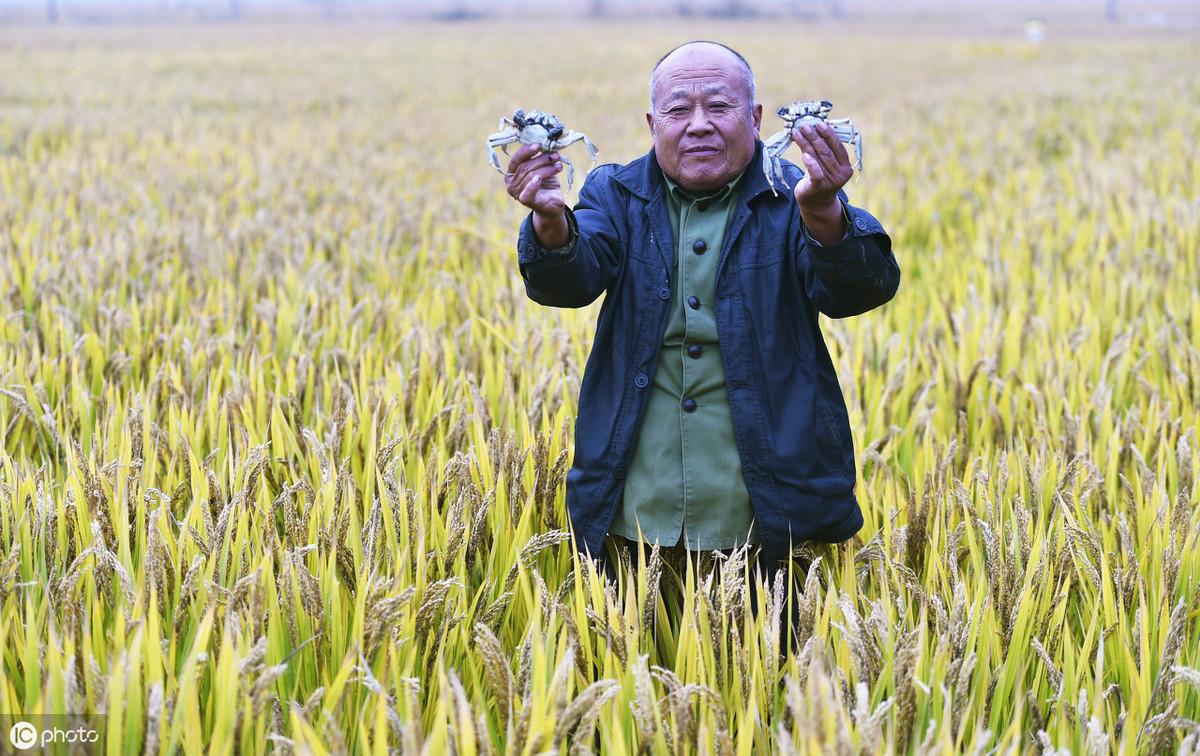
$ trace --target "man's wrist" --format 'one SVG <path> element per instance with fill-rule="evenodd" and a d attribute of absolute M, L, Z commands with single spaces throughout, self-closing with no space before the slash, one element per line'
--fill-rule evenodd
<path fill-rule="evenodd" d="M 558 249 L 569 245 L 571 239 L 570 226 L 566 216 L 566 210 L 562 208 L 557 215 L 551 214 L 549 216 L 533 211 L 533 227 L 536 240 L 543 248 L 549 250 Z"/>
<path fill-rule="evenodd" d="M 800 205 L 801 218 L 808 234 L 814 241 L 823 246 L 833 246 L 844 239 L 849 229 L 848 211 L 841 199 L 836 197 L 831 204 L 815 208 L 810 206 Z"/>

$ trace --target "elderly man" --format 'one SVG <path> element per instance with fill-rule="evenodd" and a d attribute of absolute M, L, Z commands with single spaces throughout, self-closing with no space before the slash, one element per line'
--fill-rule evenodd
<path fill-rule="evenodd" d="M 803 169 L 783 160 L 785 186 L 772 185 L 762 169 L 761 115 L 750 67 L 742 56 L 722 44 L 699 40 L 678 46 L 661 59 L 651 74 L 650 152 L 626 165 L 602 164 L 589 174 L 573 210 L 564 204 L 559 155 L 525 145 L 515 152 L 505 178 L 509 194 L 531 211 L 519 231 L 518 264 L 529 298 L 545 306 L 582 307 L 606 293 L 580 393 L 573 464 L 567 477 L 567 506 L 578 549 L 603 563 L 611 576 L 612 536 L 711 554 L 750 542 L 768 579 L 783 565 L 798 541 L 845 541 L 864 524 L 854 492 L 855 469 L 851 431 L 838 379 L 818 325 L 818 312 L 835 319 L 861 314 L 892 299 L 901 278 L 889 237 L 875 217 L 849 204 L 841 188 L 853 173 L 846 149 L 827 125 L 801 127 L 792 137 L 802 152 Z"/>

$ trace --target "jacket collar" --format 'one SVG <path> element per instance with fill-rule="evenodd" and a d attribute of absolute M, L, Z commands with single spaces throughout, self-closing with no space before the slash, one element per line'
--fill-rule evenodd
<path fill-rule="evenodd" d="M 637 196 L 648 202 L 653 200 L 655 196 L 666 191 L 666 184 L 653 147 L 646 154 L 621 167 L 612 174 L 613 179 Z M 741 181 L 741 200 L 745 205 L 762 193 L 771 191 L 772 186 L 761 168 L 762 164 L 764 146 L 761 140 L 756 140 L 756 150 Z"/>

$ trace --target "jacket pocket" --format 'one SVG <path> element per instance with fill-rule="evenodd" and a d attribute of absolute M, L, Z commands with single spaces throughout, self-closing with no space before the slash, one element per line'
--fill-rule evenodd
<path fill-rule="evenodd" d="M 786 258 L 786 237 L 779 235 L 744 244 L 739 251 L 739 260 L 737 268 L 741 270 L 770 267 L 779 263 Z"/>
<path fill-rule="evenodd" d="M 796 360 L 806 362 L 811 359 L 812 347 L 805 340 L 804 323 L 808 317 L 799 309 L 805 306 L 794 278 L 782 237 L 777 237 L 760 244 L 753 244 L 741 251 L 742 257 L 736 271 L 736 280 L 741 300 L 755 328 L 758 340 L 757 348 L 767 362 L 783 364 Z"/>

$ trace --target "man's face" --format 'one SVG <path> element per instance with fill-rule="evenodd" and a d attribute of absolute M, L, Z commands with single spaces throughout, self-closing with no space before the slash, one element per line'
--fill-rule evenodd
<path fill-rule="evenodd" d="M 676 50 L 659 67 L 655 77 L 653 110 L 646 114 L 658 163 L 664 172 L 684 189 L 693 192 L 705 192 L 720 188 L 741 173 L 753 157 L 761 121 L 762 107 L 751 101 L 745 70 L 737 59 L 726 50 L 715 45 L 697 44 Z"/>

